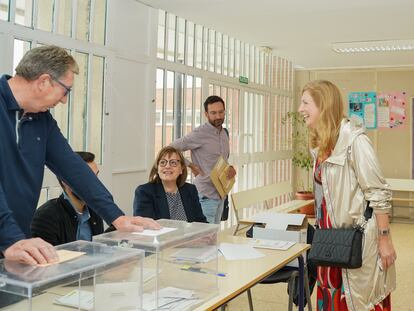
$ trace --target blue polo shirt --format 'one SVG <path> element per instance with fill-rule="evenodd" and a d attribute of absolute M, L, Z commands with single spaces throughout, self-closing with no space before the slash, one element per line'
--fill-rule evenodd
<path fill-rule="evenodd" d="M 113 201 L 112 196 L 87 165 L 71 148 L 58 127 L 56 122 L 50 112 L 30 113 L 24 115 L 12 93 L 7 81 L 12 77 L 5 75 L 0 78 L 0 252 L 4 250 L 19 240 L 30 237 L 30 225 L 39 197 L 43 179 L 45 165 L 58 177 L 67 183 L 87 204 L 91 208 L 109 224 L 124 214 Z"/>

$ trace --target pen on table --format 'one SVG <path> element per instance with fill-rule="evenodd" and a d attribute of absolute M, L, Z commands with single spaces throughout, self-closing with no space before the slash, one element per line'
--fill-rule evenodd
<path fill-rule="evenodd" d="M 216 272 L 201 268 L 189 266 L 184 266 L 180 269 L 182 270 L 194 272 L 209 274 L 213 274 L 221 277 L 225 277 L 226 275 L 226 273 L 222 272 Z"/>

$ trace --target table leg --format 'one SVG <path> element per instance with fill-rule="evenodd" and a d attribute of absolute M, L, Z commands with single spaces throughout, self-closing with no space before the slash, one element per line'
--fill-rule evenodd
<path fill-rule="evenodd" d="M 302 255 L 301 254 L 298 258 L 299 266 L 299 300 L 298 309 L 299 311 L 303 311 L 304 309 L 304 260 Z"/>

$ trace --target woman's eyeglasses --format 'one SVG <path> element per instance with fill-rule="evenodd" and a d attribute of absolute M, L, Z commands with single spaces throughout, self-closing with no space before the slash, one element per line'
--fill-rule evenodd
<path fill-rule="evenodd" d="M 169 162 L 170 167 L 176 167 L 180 164 L 180 160 L 175 159 L 167 160 L 163 159 L 159 161 L 158 165 L 161 167 L 165 167 Z"/>

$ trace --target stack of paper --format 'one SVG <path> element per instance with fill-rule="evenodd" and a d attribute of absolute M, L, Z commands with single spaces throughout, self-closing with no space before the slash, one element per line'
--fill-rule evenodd
<path fill-rule="evenodd" d="M 296 243 L 292 241 L 271 240 L 265 239 L 251 239 L 250 243 L 253 247 L 258 248 L 262 248 L 280 250 L 286 250 L 288 249 Z"/>
<path fill-rule="evenodd" d="M 187 248 L 183 248 L 178 251 L 175 253 L 170 255 L 170 259 L 171 258 L 175 260 L 192 262 L 203 263 L 209 262 L 211 260 L 216 258 L 217 256 L 217 248 L 214 244 L 210 246 L 198 247 L 191 248 L 191 247 Z"/>
<path fill-rule="evenodd" d="M 146 311 L 160 310 L 177 311 L 188 310 L 194 305 L 201 301 L 194 295 L 194 290 L 188 290 L 172 287 L 167 287 L 162 289 L 158 293 L 158 309 L 157 309 L 155 292 L 143 294 L 143 310 Z"/>

